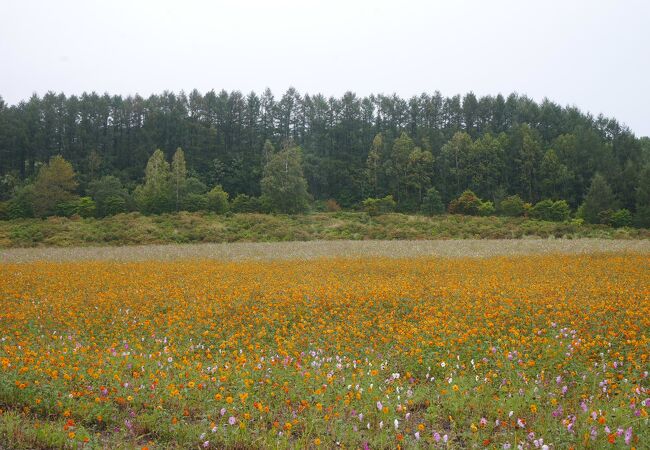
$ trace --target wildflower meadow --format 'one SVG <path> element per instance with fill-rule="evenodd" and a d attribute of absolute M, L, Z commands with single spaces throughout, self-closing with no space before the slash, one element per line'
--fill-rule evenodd
<path fill-rule="evenodd" d="M 511 449 L 649 448 L 650 368 L 650 258 L 644 254 L 624 254 L 520 256 L 482 258 L 368 258 L 295 261 L 224 262 L 201 260 L 126 262 L 37 262 L 0 264 L 0 448 L 362 448 L 486 448 Z"/>

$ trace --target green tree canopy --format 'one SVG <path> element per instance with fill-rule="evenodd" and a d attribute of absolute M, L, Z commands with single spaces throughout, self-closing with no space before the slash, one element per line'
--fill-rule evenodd
<path fill-rule="evenodd" d="M 640 172 L 638 183 L 636 190 L 636 213 L 634 221 L 637 226 L 650 227 L 650 164 L 644 167 Z"/>
<path fill-rule="evenodd" d="M 465 132 L 456 132 L 452 137 L 442 148 L 441 152 L 445 165 L 445 171 L 448 175 L 446 182 L 448 194 L 447 198 L 455 196 L 461 193 L 469 184 L 468 168 L 469 158 L 473 143 L 471 136 Z"/>
<path fill-rule="evenodd" d="M 126 211 L 128 202 L 128 194 L 122 185 L 121 181 L 116 177 L 108 175 L 91 182 L 88 187 L 88 192 L 96 203 L 96 216 L 103 217 L 113 215 Z"/>
<path fill-rule="evenodd" d="M 173 155 L 171 167 L 171 184 L 175 201 L 176 211 L 180 210 L 186 193 L 186 186 L 187 172 L 185 158 L 183 150 L 179 147 Z"/>
<path fill-rule="evenodd" d="M 261 181 L 262 196 L 265 197 L 273 211 L 292 214 L 307 211 L 309 202 L 309 195 L 307 189 L 307 183 L 303 175 L 302 162 L 302 149 L 297 146 L 288 146 L 271 157 L 264 169 L 264 176 Z"/>
<path fill-rule="evenodd" d="M 604 211 L 618 209 L 618 203 L 612 190 L 604 177 L 600 173 L 596 173 L 593 178 L 585 199 L 580 208 L 580 216 L 586 221 L 590 223 L 600 223 L 599 215 Z"/>
<path fill-rule="evenodd" d="M 34 182 L 33 193 L 33 206 L 34 214 L 38 217 L 43 217 L 56 214 L 59 203 L 60 204 L 74 200 L 76 198 L 75 191 L 78 185 L 75 173 L 72 165 L 61 156 L 56 156 L 50 159 L 49 163 L 41 167 Z"/>
<path fill-rule="evenodd" d="M 430 216 L 444 213 L 445 207 L 443 202 L 439 193 L 434 186 L 427 190 L 426 194 L 423 199 L 421 207 L 421 212 L 425 214 Z"/>
<path fill-rule="evenodd" d="M 377 195 L 378 191 L 380 177 L 381 173 L 382 157 L 384 143 L 382 134 L 378 132 L 373 139 L 372 144 L 367 157 L 365 171 L 368 185 L 371 196 Z"/>
<path fill-rule="evenodd" d="M 144 184 L 137 187 L 135 193 L 136 201 L 140 210 L 145 213 L 160 213 L 169 212 L 174 209 L 174 202 L 169 163 L 166 161 L 164 153 L 159 148 L 150 157 L 145 170 L 145 177 Z"/>

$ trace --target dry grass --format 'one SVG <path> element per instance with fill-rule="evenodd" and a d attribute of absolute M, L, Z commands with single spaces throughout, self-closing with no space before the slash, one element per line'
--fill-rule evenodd
<path fill-rule="evenodd" d="M 400 258 L 430 256 L 451 257 L 482 257 L 539 254 L 574 254 L 620 252 L 650 253 L 650 240 L 569 239 L 467 240 L 415 241 L 411 240 L 391 241 L 324 241 L 257 243 L 179 244 L 114 247 L 29 248 L 0 249 L 0 262 L 25 262 L 41 260 L 52 261 L 72 261 L 95 260 L 124 261 L 194 259 L 213 259 L 226 261 L 308 259 L 331 257 L 375 257 L 379 256 Z"/>

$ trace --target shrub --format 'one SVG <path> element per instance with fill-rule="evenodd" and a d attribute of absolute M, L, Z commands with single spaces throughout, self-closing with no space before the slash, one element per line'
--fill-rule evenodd
<path fill-rule="evenodd" d="M 260 198 L 255 197 L 251 197 L 245 194 L 238 194 L 233 200 L 230 206 L 232 210 L 237 213 L 253 213 L 262 211 L 262 203 Z"/>
<path fill-rule="evenodd" d="M 186 194 L 204 194 L 207 190 L 207 186 L 202 182 L 198 179 L 194 177 L 188 177 L 185 182 L 184 191 L 185 189 Z"/>
<path fill-rule="evenodd" d="M 568 204 L 565 200 L 559 200 L 555 201 L 551 207 L 550 216 L 552 221 L 563 222 L 569 219 L 570 213 L 570 208 Z"/>
<path fill-rule="evenodd" d="M 525 202 L 517 194 L 512 196 L 508 196 L 499 203 L 499 212 L 505 216 L 516 217 L 524 215 L 525 211 Z"/>
<path fill-rule="evenodd" d="M 75 201 L 76 204 L 75 213 L 84 218 L 92 217 L 94 215 L 96 208 L 95 202 L 89 197 L 81 197 Z"/>
<path fill-rule="evenodd" d="M 223 214 L 227 212 L 229 208 L 228 199 L 229 196 L 228 193 L 224 191 L 220 185 L 217 185 L 211 190 L 207 193 L 206 200 L 207 201 L 206 205 L 208 210 L 214 212 L 218 214 Z"/>
<path fill-rule="evenodd" d="M 632 223 L 632 215 L 630 211 L 626 209 L 620 209 L 615 211 L 611 210 L 605 210 L 600 212 L 598 216 L 600 221 L 600 223 L 618 228 L 619 227 L 630 226 Z"/>
<path fill-rule="evenodd" d="M 102 214 L 106 216 L 114 215 L 125 212 L 127 209 L 127 201 L 125 196 L 121 195 L 112 195 L 104 198 L 102 208 L 103 206 Z"/>
<path fill-rule="evenodd" d="M 103 217 L 113 215 L 126 211 L 128 194 L 123 187 L 121 182 L 117 177 L 111 176 L 106 176 L 89 183 L 88 190 L 96 205 L 96 216 Z"/>
<path fill-rule="evenodd" d="M 74 193 L 78 185 L 72 165 L 61 156 L 55 156 L 50 159 L 48 164 L 41 167 L 33 184 L 33 195 L 32 197 L 34 213 L 39 217 L 44 217 L 58 213 L 59 204 L 71 202 L 78 198 Z"/>
<path fill-rule="evenodd" d="M 643 206 L 641 207 L 637 207 L 637 210 L 634 216 L 634 222 L 635 226 L 640 227 L 650 227 L 650 206 Z"/>
<path fill-rule="evenodd" d="M 427 215 L 431 216 L 441 214 L 444 212 L 444 205 L 440 196 L 439 192 L 433 187 L 428 189 L 422 203 L 421 208 L 421 212 Z"/>
<path fill-rule="evenodd" d="M 632 225 L 632 216 L 631 212 L 627 209 L 619 209 L 612 214 L 612 225 L 615 227 L 626 227 Z"/>
<path fill-rule="evenodd" d="M 294 146 L 289 146 L 270 157 L 264 168 L 263 177 L 260 183 L 265 205 L 272 211 L 291 214 L 302 213 L 308 210 L 310 197 L 308 193 L 307 182 L 303 175 L 302 162 L 302 151 L 300 147 Z"/>
<path fill-rule="evenodd" d="M 610 186 L 602 175 L 596 173 L 593 178 L 591 185 L 579 210 L 580 215 L 586 222 L 593 223 L 604 223 L 603 220 L 609 220 L 608 216 L 618 207 L 618 203 L 614 194 Z M 601 212 L 605 218 L 601 220 Z"/>
<path fill-rule="evenodd" d="M 62 202 L 57 204 L 53 215 L 61 217 L 71 217 L 75 212 L 75 201 L 68 201 L 66 202 Z"/>
<path fill-rule="evenodd" d="M 189 193 L 185 199 L 184 204 L 186 210 L 190 212 L 204 211 L 208 209 L 208 196 L 205 194 Z"/>
<path fill-rule="evenodd" d="M 33 199 L 34 195 L 33 190 L 33 185 L 28 185 L 21 188 L 17 189 L 14 195 L 9 202 L 7 209 L 7 216 L 11 219 L 34 217 L 33 204 Z"/>
<path fill-rule="evenodd" d="M 452 200 L 449 205 L 448 209 L 449 213 L 453 214 L 474 215 L 478 215 L 482 203 L 479 197 L 474 193 L 470 190 L 466 190 L 456 199 Z"/>
<path fill-rule="evenodd" d="M 492 215 L 496 212 L 493 202 L 489 201 L 484 201 L 486 202 L 481 202 L 478 212 L 480 216 L 487 216 Z"/>
<path fill-rule="evenodd" d="M 328 199 L 325 204 L 325 207 L 326 211 L 331 212 L 337 212 L 341 210 L 341 208 L 337 201 L 333 199 Z"/>
<path fill-rule="evenodd" d="M 535 204 L 531 209 L 529 215 L 533 218 L 543 220 L 550 221 L 551 214 L 551 210 L 553 205 L 553 201 L 549 199 L 545 199 Z"/>
<path fill-rule="evenodd" d="M 9 202 L 5 201 L 1 202 L 0 203 L 0 220 L 4 220 L 9 219 Z"/>
<path fill-rule="evenodd" d="M 145 214 L 160 214 L 173 211 L 175 207 L 174 200 L 169 189 L 163 190 L 164 189 L 156 190 L 152 188 L 146 189 L 141 185 L 136 187 L 134 194 L 137 206 L 139 211 Z"/>
<path fill-rule="evenodd" d="M 554 201 L 549 199 L 545 199 L 534 205 L 530 210 L 530 217 L 542 220 L 559 222 L 568 220 L 570 213 L 570 209 L 568 203 L 563 200 Z"/>
<path fill-rule="evenodd" d="M 70 217 L 74 215 L 77 215 L 84 218 L 91 217 L 95 214 L 96 206 L 94 201 L 89 197 L 83 197 L 57 204 L 56 209 L 56 215 L 66 217 Z"/>
<path fill-rule="evenodd" d="M 146 214 L 159 214 L 174 211 L 177 206 L 172 183 L 169 163 L 166 161 L 164 153 L 158 148 L 149 159 L 145 171 L 145 177 L 144 184 L 139 186 L 135 189 L 134 196 L 140 211 Z"/>
<path fill-rule="evenodd" d="M 594 222 L 597 223 L 604 224 L 610 226 L 612 225 L 612 218 L 614 211 L 610 209 L 606 209 L 601 211 L 600 211 L 597 216 L 597 221 Z"/>
<path fill-rule="evenodd" d="M 371 216 L 375 216 L 381 214 L 392 212 L 396 209 L 396 203 L 393 198 L 391 194 L 383 198 L 368 198 L 362 202 L 364 211 Z"/>

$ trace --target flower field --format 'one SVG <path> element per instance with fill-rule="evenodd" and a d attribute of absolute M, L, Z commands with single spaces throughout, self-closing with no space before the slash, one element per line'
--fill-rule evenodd
<path fill-rule="evenodd" d="M 647 448 L 650 444 L 650 257 L 646 254 L 498 257 L 482 259 L 407 258 L 320 259 L 311 261 L 228 262 L 188 260 L 169 262 L 40 262 L 0 264 L 0 448 L 427 448 Z"/>

